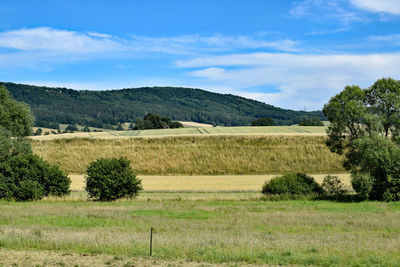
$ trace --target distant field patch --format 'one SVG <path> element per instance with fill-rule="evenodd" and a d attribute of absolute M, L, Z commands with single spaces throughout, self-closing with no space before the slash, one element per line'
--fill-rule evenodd
<path fill-rule="evenodd" d="M 160 137 L 167 136 L 198 135 L 291 135 L 296 136 L 300 135 L 309 136 L 326 136 L 326 127 L 324 126 L 319 127 L 313 126 L 270 126 L 252 127 L 248 126 L 240 127 L 193 127 L 188 128 L 168 129 L 140 130 L 120 131 L 105 130 L 104 132 L 89 132 L 91 133 L 81 132 L 70 133 L 64 134 L 35 136 L 29 137 L 34 140 L 48 140 L 81 137 L 100 139 L 108 139 L 134 137 Z"/>

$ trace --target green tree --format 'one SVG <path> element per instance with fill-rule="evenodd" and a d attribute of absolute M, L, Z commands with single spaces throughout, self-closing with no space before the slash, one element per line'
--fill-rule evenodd
<path fill-rule="evenodd" d="M 274 124 L 273 120 L 269 118 L 265 117 L 264 118 L 260 118 L 252 122 L 252 126 L 273 126 Z"/>
<path fill-rule="evenodd" d="M 34 118 L 29 108 L 26 104 L 16 101 L 12 98 L 7 90 L 4 86 L 0 86 L 0 127 L 1 127 L 10 131 L 12 136 L 20 137 L 27 136 L 31 134 Z"/>
<path fill-rule="evenodd" d="M 348 86 L 325 105 L 323 109 L 324 114 L 331 123 L 327 130 L 328 136 L 327 144 L 331 151 L 345 155 L 344 167 L 352 172 L 353 188 L 365 197 L 381 200 L 400 200 L 400 166 L 395 162 L 399 159 L 400 151 L 400 120 L 400 82 L 389 78 L 376 81 L 369 89 L 362 89 L 357 86 Z"/>
<path fill-rule="evenodd" d="M 300 121 L 298 125 L 301 126 L 323 126 L 323 124 L 319 119 L 313 118 L 309 119 L 311 118 L 307 118 Z"/>
<path fill-rule="evenodd" d="M 88 191 L 89 197 L 96 200 L 105 201 L 115 200 L 124 197 L 133 197 L 142 189 L 141 182 L 133 171 L 128 160 L 124 158 L 108 158 L 110 159 L 101 158 L 92 162 L 91 162 L 87 169 L 86 186 L 86 190 Z"/>
<path fill-rule="evenodd" d="M 58 196 L 69 193 L 70 179 L 57 167 L 51 165 L 32 153 L 30 143 L 23 138 L 31 132 L 31 127 L 33 122 L 33 118 L 27 106 L 12 99 L 5 88 L 0 88 L 0 188 L 0 198 L 13 199 L 20 201 L 24 201 L 40 199 L 44 196 L 50 195 L 54 195 Z"/>

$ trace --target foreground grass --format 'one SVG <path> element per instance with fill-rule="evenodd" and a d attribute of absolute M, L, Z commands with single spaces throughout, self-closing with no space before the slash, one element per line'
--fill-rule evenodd
<path fill-rule="evenodd" d="M 59 165 L 62 169 L 70 173 L 84 173 L 89 163 L 101 157 L 127 157 L 134 169 L 141 175 L 171 175 L 175 174 L 186 175 L 251 174 L 267 174 L 282 173 L 290 171 L 295 171 L 311 173 L 339 173 L 343 172 L 341 157 L 329 151 L 325 144 L 326 137 L 322 136 L 183 136 L 181 137 L 146 138 L 112 139 L 95 139 L 83 138 L 42 141 L 32 140 L 32 145 L 35 153 L 52 163 Z"/>
<path fill-rule="evenodd" d="M 266 202 L 257 200 L 235 201 L 204 200 L 200 201 L 177 200 L 137 201 L 111 202 L 109 203 L 85 202 L 61 202 L 43 201 L 31 203 L 16 203 L 0 202 L 0 247 L 4 250 L 20 251 L 24 253 L 34 250 L 62 253 L 98 255 L 111 255 L 115 257 L 146 257 L 148 253 L 149 226 L 155 227 L 154 244 L 154 258 L 165 260 L 191 260 L 200 262 L 223 263 L 244 263 L 293 265 L 341 266 L 400 266 L 400 203 L 381 203 L 373 202 L 351 203 L 338 203 L 322 201 L 296 201 Z"/>

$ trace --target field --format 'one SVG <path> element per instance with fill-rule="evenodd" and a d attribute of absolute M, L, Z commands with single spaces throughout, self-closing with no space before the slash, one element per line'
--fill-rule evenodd
<path fill-rule="evenodd" d="M 72 266 L 78 263 L 82 266 L 89 266 L 97 261 L 99 265 L 121 266 L 127 263 L 134 264 L 134 262 L 151 263 L 149 254 L 149 234 L 150 226 L 155 227 L 153 257 L 153 261 L 162 265 L 172 264 L 185 266 L 188 260 L 194 265 L 199 262 L 214 264 L 226 263 L 231 265 L 256 264 L 332 266 L 398 266 L 400 262 L 400 203 L 379 203 L 373 202 L 351 203 L 338 203 L 322 201 L 293 201 L 267 202 L 256 199 L 250 200 L 231 200 L 219 201 L 210 199 L 199 201 L 181 199 L 171 200 L 148 200 L 143 200 L 102 203 L 79 201 L 43 201 L 31 203 L 13 203 L 1 202 L 0 228 L 1 244 L 0 256 L 8 262 L 20 264 L 27 257 L 34 257 L 40 264 L 51 263 L 55 266 Z"/>
<path fill-rule="evenodd" d="M 347 203 L 302 200 L 280 201 L 263 201 L 260 191 L 265 181 L 287 171 L 299 171 L 311 174 L 320 184 L 326 174 L 337 174 L 350 189 L 350 178 L 342 167 L 342 158 L 326 149 L 325 127 L 200 127 L 195 128 L 160 130 L 90 133 L 92 137 L 83 133 L 33 137 L 31 141 L 35 153 L 70 173 L 72 194 L 61 198 L 50 197 L 40 201 L 29 203 L 0 202 L 0 266 L 112 266 L 255 266 L 260 264 L 294 266 L 400 266 L 400 203 L 359 202 Z M 121 157 L 128 158 L 143 184 L 144 190 L 134 199 L 126 199 L 105 203 L 88 201 L 84 188 L 84 173 L 89 162 L 100 157 Z M 149 256 L 149 227 L 155 228 L 153 256 Z"/>
<path fill-rule="evenodd" d="M 209 125 L 205 125 L 188 122 L 184 122 L 188 128 L 168 129 L 144 130 L 122 131 L 103 130 L 103 132 L 92 132 L 88 133 L 84 132 L 80 132 L 52 135 L 32 136 L 31 139 L 36 140 L 47 140 L 71 138 L 96 138 L 105 139 L 112 138 L 110 139 L 133 137 L 154 137 L 177 136 L 220 135 L 247 135 L 245 136 L 254 135 L 286 135 L 295 136 L 299 135 L 308 136 L 326 136 L 326 126 L 319 127 L 311 126 L 276 126 L 254 127 L 209 127 Z M 61 125 L 64 130 L 66 125 Z"/>
<path fill-rule="evenodd" d="M 224 192 L 255 192 L 259 193 L 264 183 L 277 175 L 219 175 L 207 176 L 203 175 L 189 176 L 151 176 L 139 175 L 138 178 L 142 180 L 142 184 L 145 191 L 149 192 Z M 85 180 L 84 175 L 71 174 L 70 177 L 72 181 L 70 189 L 76 191 L 84 191 Z M 348 188 L 351 188 L 349 174 L 336 174 Z M 312 175 L 317 182 L 322 183 L 325 174 L 316 174 L 316 175 Z"/>
<path fill-rule="evenodd" d="M 31 140 L 34 152 L 50 162 L 61 166 L 62 169 L 70 173 L 80 174 L 85 173 L 87 167 L 90 162 L 101 157 L 126 157 L 138 174 L 147 175 L 217 175 L 230 174 L 234 175 L 249 174 L 275 174 L 290 171 L 297 171 L 316 174 L 321 173 L 343 173 L 342 158 L 328 150 L 325 144 L 326 136 L 309 136 L 305 135 L 285 136 L 274 135 L 256 136 L 235 135 L 231 136 L 205 135 L 207 136 L 182 136 L 155 138 L 156 137 L 138 138 L 92 139 L 88 138 L 60 139 L 45 141 Z"/>

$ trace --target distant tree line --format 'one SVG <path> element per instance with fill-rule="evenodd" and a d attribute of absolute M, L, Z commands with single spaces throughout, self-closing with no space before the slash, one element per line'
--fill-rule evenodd
<path fill-rule="evenodd" d="M 29 105 L 35 117 L 35 126 L 49 128 L 58 129 L 60 124 L 91 126 L 89 127 L 115 129 L 120 123 L 135 123 L 137 118 L 142 118 L 150 112 L 176 120 L 185 121 L 192 121 L 224 126 L 235 126 L 250 125 L 256 119 L 267 117 L 273 120 L 274 125 L 292 125 L 300 122 L 305 116 L 321 120 L 325 119 L 321 111 L 310 112 L 282 109 L 261 102 L 232 95 L 219 94 L 197 89 L 170 87 L 150 87 L 105 91 L 79 91 L 63 88 L 42 87 L 11 83 L 0 83 L 6 86 L 16 100 L 25 102 Z"/>

